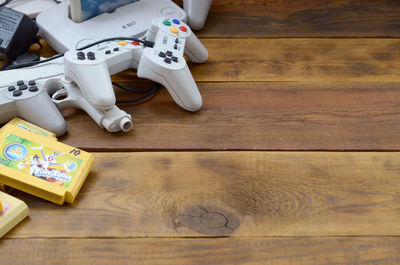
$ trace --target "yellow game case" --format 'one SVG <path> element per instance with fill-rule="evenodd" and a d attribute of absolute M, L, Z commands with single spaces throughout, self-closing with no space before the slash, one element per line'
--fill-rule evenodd
<path fill-rule="evenodd" d="M 24 202 L 9 195 L 3 192 L 0 192 L 0 238 L 1 238 L 19 223 L 28 216 L 29 210 L 27 206 Z"/>
<path fill-rule="evenodd" d="M 61 205 L 65 202 L 73 203 L 80 189 L 91 169 L 94 162 L 94 158 L 92 154 L 64 144 L 47 137 L 26 130 L 15 126 L 10 126 L 6 125 L 0 132 L 0 183 L 55 203 Z"/>
<path fill-rule="evenodd" d="M 38 134 L 44 136 L 52 138 L 55 140 L 58 140 L 55 133 L 48 131 L 31 123 L 28 122 L 17 117 L 7 123 L 6 126 L 8 125 L 12 125 Z"/>

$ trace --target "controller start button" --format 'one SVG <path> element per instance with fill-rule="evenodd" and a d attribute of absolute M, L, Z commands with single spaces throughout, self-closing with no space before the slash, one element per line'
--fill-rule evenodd
<path fill-rule="evenodd" d="M 171 27 L 170 30 L 172 33 L 177 34 L 179 33 L 177 32 L 179 32 L 177 28 L 173 27 Z"/>
<path fill-rule="evenodd" d="M 119 41 L 119 43 L 118 44 L 122 46 L 124 46 L 128 44 L 126 41 Z"/>

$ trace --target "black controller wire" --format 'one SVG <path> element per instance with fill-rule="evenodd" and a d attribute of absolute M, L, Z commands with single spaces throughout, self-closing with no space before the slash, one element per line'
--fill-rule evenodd
<path fill-rule="evenodd" d="M 112 84 L 117 87 L 132 93 L 145 93 L 142 96 L 127 100 L 117 100 L 117 103 L 121 104 L 126 103 L 132 103 L 139 102 L 143 100 L 148 98 L 157 92 L 160 87 L 160 85 L 159 84 L 154 82 L 153 85 L 153 87 L 151 89 L 141 90 L 129 88 L 121 85 L 117 83 L 113 82 Z"/>
<path fill-rule="evenodd" d="M 6 0 L 4 3 L 0 4 L 0 8 L 4 7 L 9 4 L 12 0 Z"/>
<path fill-rule="evenodd" d="M 153 48 L 154 46 L 154 42 L 140 39 L 139 38 L 131 37 L 115 37 L 113 38 L 109 38 L 98 41 L 85 46 L 77 49 L 77 51 L 81 51 L 94 46 L 100 44 L 104 42 L 119 40 L 125 40 L 136 41 L 143 44 L 143 46 Z M 15 65 L 10 66 L 2 70 L 10 70 L 28 67 L 44 63 L 60 58 L 64 56 L 64 53 L 62 53 L 46 59 L 39 61 L 32 62 Z M 0 71 L 2 71 L 1 68 Z"/>
<path fill-rule="evenodd" d="M 132 103 L 141 101 L 149 97 L 155 93 L 159 89 L 159 85 L 155 82 L 153 88 L 145 90 L 139 90 L 127 87 L 117 83 L 113 82 L 113 85 L 121 89 L 134 93 L 145 93 L 142 96 L 135 98 L 127 100 L 120 100 L 116 103 Z M 148 47 L 153 48 L 154 46 L 154 42 L 140 39 L 133 37 L 116 37 L 112 38 L 109 38 L 98 41 L 77 49 L 77 51 L 81 51 L 102 43 L 110 41 L 122 40 L 135 41 L 142 43 L 144 47 Z M 15 65 L 8 66 L 10 61 L 5 61 L 0 69 L 0 71 L 4 71 L 8 70 L 17 69 L 28 67 L 44 63 L 49 62 L 56 59 L 64 57 L 64 52 L 63 54 L 59 54 L 49 58 L 39 61 L 32 62 Z"/>

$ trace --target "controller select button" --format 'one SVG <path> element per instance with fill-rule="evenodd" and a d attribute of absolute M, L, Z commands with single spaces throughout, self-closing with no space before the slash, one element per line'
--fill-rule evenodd
<path fill-rule="evenodd" d="M 165 63 L 170 64 L 171 64 L 171 59 L 169 58 L 165 58 L 164 61 Z"/>
<path fill-rule="evenodd" d="M 175 43 L 179 44 L 177 43 L 179 43 L 179 39 L 177 38 L 175 41 Z"/>
<path fill-rule="evenodd" d="M 165 26 L 171 26 L 171 22 L 167 20 L 164 20 L 163 23 Z"/>
<path fill-rule="evenodd" d="M 105 54 L 111 54 L 111 52 L 112 51 L 109 50 L 105 51 Z"/>
<path fill-rule="evenodd" d="M 119 48 L 117 47 L 113 49 L 113 50 L 117 52 L 118 50 L 119 52 Z"/>
<path fill-rule="evenodd" d="M 159 55 L 159 57 L 165 58 L 166 56 L 166 54 L 162 52 L 160 52 Z"/>
<path fill-rule="evenodd" d="M 35 80 L 30 80 L 28 83 L 28 85 L 32 86 L 35 85 L 36 85 L 36 84 Z"/>
<path fill-rule="evenodd" d="M 30 88 L 29 86 L 29 91 L 32 92 L 37 92 L 39 90 L 37 86 L 31 86 Z"/>
<path fill-rule="evenodd" d="M 174 62 L 178 62 L 178 57 L 172 57 L 172 61 Z"/>
<path fill-rule="evenodd" d="M 178 49 L 178 47 L 176 43 L 174 46 L 174 49 Z"/>
<path fill-rule="evenodd" d="M 15 90 L 16 90 L 15 86 L 9 86 L 8 89 L 9 92 L 11 92 Z"/>
<path fill-rule="evenodd" d="M 21 90 L 17 90 L 13 92 L 13 96 L 16 97 L 18 97 L 22 95 L 22 91 Z"/>
<path fill-rule="evenodd" d="M 184 32 L 187 32 L 189 30 L 185 27 L 183 26 L 182 25 L 179 29 Z"/>
<path fill-rule="evenodd" d="M 174 27 L 171 27 L 170 30 L 172 33 L 177 34 L 179 33 L 178 29 Z"/>
<path fill-rule="evenodd" d="M 28 89 L 28 86 L 24 84 L 24 85 L 19 86 L 20 91 L 21 90 L 25 90 Z"/>
<path fill-rule="evenodd" d="M 171 21 L 175 24 L 179 25 L 180 23 L 180 21 L 176 19 L 174 19 Z"/>
<path fill-rule="evenodd" d="M 21 81 L 17 81 L 17 85 L 19 86 L 24 85 L 24 81 L 20 80 Z"/>

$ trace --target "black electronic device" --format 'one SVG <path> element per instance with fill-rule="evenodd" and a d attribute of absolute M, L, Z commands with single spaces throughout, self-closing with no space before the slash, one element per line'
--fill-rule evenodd
<path fill-rule="evenodd" d="M 15 60 L 19 56 L 27 52 L 31 44 L 37 42 L 37 37 L 36 35 L 39 29 L 34 21 L 24 14 L 15 10 L 3 7 L 4 8 L 0 8 L 0 53 L 6 54 L 9 60 Z"/>

